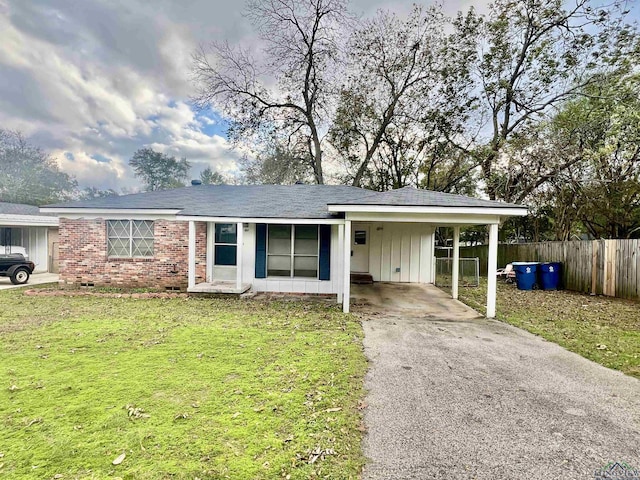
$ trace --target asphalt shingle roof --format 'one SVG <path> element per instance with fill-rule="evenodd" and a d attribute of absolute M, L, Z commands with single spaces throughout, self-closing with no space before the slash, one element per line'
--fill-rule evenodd
<path fill-rule="evenodd" d="M 179 215 L 188 216 L 230 217 L 243 218 L 331 218 L 327 205 L 333 204 L 366 205 L 445 206 L 490 207 L 518 207 L 513 205 L 483 200 L 457 195 L 450 195 L 408 188 L 382 193 L 349 186 L 331 185 L 201 185 L 168 190 L 110 197 L 46 206 L 59 208 L 100 209 L 171 209 L 180 210 Z"/>
<path fill-rule="evenodd" d="M 4 214 L 7 215 L 32 215 L 36 216 L 49 215 L 51 214 L 47 214 L 41 213 L 39 207 L 30 205 L 4 202 L 0 202 L 0 215 Z"/>
<path fill-rule="evenodd" d="M 366 198 L 355 199 L 345 202 L 330 202 L 330 204 L 357 205 L 414 206 L 457 207 L 498 208 L 527 208 L 525 206 L 495 201 L 481 199 L 460 195 L 420 189 L 411 187 L 402 188 L 381 193 L 377 192 L 371 192 L 375 194 Z"/>

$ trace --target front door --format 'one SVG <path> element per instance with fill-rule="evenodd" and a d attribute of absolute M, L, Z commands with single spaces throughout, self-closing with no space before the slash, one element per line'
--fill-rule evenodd
<path fill-rule="evenodd" d="M 351 247 L 352 251 L 351 264 L 351 272 L 358 273 L 369 273 L 369 251 L 370 235 L 369 226 L 365 225 L 354 225 L 352 232 L 352 236 Z"/>

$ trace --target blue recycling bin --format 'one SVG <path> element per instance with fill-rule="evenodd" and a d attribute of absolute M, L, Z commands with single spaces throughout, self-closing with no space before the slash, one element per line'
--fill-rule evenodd
<path fill-rule="evenodd" d="M 538 262 L 512 262 L 516 275 L 516 282 L 518 290 L 531 290 L 535 288 L 537 283 L 537 270 L 539 265 Z"/>
<path fill-rule="evenodd" d="M 546 262 L 539 265 L 539 282 L 542 289 L 547 290 L 556 290 L 560 288 L 561 271 L 562 265 L 560 262 Z"/>

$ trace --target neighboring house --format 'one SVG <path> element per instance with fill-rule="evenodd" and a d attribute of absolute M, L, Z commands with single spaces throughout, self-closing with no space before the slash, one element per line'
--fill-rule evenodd
<path fill-rule="evenodd" d="M 0 253 L 25 253 L 36 265 L 35 272 L 56 272 L 58 267 L 57 262 L 58 219 L 55 215 L 42 213 L 37 206 L 0 202 Z"/>
<path fill-rule="evenodd" d="M 314 185 L 280 185 L 218 186 L 198 185 L 183 188 L 90 200 L 44 207 L 42 211 L 60 216 L 60 279 L 62 284 L 154 287 L 202 292 L 228 291 L 238 293 L 248 290 L 336 295 L 345 312 L 349 310 L 350 275 L 355 272 L 370 275 L 374 281 L 429 283 L 434 282 L 434 233 L 437 226 L 452 226 L 457 240 L 460 225 L 490 224 L 490 244 L 488 316 L 494 315 L 498 224 L 510 216 L 526 215 L 525 207 L 461 196 L 408 188 L 382 193 L 346 186 Z"/>

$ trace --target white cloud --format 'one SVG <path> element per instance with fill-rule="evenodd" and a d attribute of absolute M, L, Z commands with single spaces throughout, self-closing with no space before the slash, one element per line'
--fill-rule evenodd
<path fill-rule="evenodd" d="M 233 150 L 221 131 L 219 118 L 210 118 L 193 110 L 187 100 L 192 88 L 189 79 L 191 54 L 199 43 L 226 39 L 232 42 L 256 43 L 255 33 L 240 14 L 244 5 L 223 0 L 192 0 L 187 3 L 175 0 L 113 2 L 109 0 L 84 0 L 78 3 L 61 0 L 0 0 L 0 124 L 3 128 L 18 129 L 58 158 L 61 168 L 76 176 L 81 185 L 107 188 L 134 187 L 139 184 L 126 163 L 136 149 L 148 146 L 178 157 L 186 156 L 192 164 L 194 177 L 207 166 L 225 173 L 235 172 L 240 153 Z M 352 6 L 355 11 L 370 11 L 383 7 L 401 11 L 410 8 L 411 0 L 396 1 L 356 0 Z M 481 7 L 487 2 L 457 0 L 444 5 L 448 9 L 466 8 L 471 3 Z"/>

